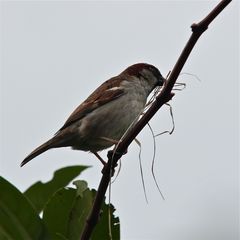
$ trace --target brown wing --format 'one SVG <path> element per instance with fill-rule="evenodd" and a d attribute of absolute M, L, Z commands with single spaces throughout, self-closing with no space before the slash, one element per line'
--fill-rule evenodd
<path fill-rule="evenodd" d="M 70 116 L 65 123 L 60 129 L 59 131 L 63 130 L 64 129 L 82 118 L 87 114 L 93 111 L 97 108 L 114 100 L 118 98 L 124 94 L 124 90 L 119 87 L 120 82 L 119 80 L 119 76 L 107 80 L 106 82 L 105 82 L 92 93 L 83 103 L 78 106 Z"/>

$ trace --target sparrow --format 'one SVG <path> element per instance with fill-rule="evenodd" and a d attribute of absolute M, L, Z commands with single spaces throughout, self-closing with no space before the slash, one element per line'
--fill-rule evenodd
<path fill-rule="evenodd" d="M 64 147 L 71 147 L 76 150 L 89 151 L 95 155 L 104 165 L 104 162 L 99 155 L 98 152 L 117 144 L 120 139 L 131 125 L 140 115 L 143 111 L 148 97 L 154 88 L 158 86 L 163 86 L 165 80 L 158 69 L 153 65 L 145 63 L 136 63 L 138 64 L 131 65 L 118 75 L 109 79 L 101 85 L 81 104 L 74 110 L 65 123 L 52 138 L 35 149 L 22 161 L 21 166 L 22 166 L 37 156 L 50 149 Z"/>

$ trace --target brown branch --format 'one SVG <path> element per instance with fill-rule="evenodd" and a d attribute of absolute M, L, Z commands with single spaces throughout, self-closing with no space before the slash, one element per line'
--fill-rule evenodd
<path fill-rule="evenodd" d="M 113 151 L 108 151 L 108 161 L 104 169 L 103 175 L 100 183 L 98 189 L 93 205 L 91 212 L 85 224 L 84 229 L 82 233 L 81 240 L 87 240 L 89 239 L 94 228 L 98 221 L 100 211 L 103 200 L 111 178 L 111 166 L 116 166 L 117 162 L 122 156 L 127 149 L 130 144 L 163 104 L 167 103 L 174 95 L 171 91 L 185 63 L 197 41 L 202 34 L 207 29 L 209 25 L 216 17 L 232 0 L 222 0 L 203 20 L 198 23 L 192 24 L 192 34 L 181 54 L 170 75 L 158 96 L 146 113 L 143 116 L 121 141 L 116 149 L 113 155 Z"/>

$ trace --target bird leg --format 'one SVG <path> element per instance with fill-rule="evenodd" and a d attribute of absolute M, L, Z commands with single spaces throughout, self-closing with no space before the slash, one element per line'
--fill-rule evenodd
<path fill-rule="evenodd" d="M 100 139 L 107 141 L 113 144 L 114 145 L 115 145 L 114 149 L 109 151 L 108 154 L 108 159 L 110 159 L 116 154 L 118 154 L 115 150 L 118 145 L 119 141 L 120 140 L 116 140 L 105 137 L 100 137 Z M 92 152 L 101 162 L 104 166 L 102 170 L 103 175 L 104 173 L 106 168 L 106 164 L 107 164 L 101 157 L 97 152 Z M 112 164 L 111 168 L 112 167 L 111 173 L 111 177 L 113 176 L 115 171 L 115 167 L 117 166 L 117 162 L 114 166 Z M 127 152 L 127 150 L 123 153 L 121 154 L 126 154 Z"/>
<path fill-rule="evenodd" d="M 97 152 L 92 152 L 101 162 L 103 164 L 103 168 L 101 172 L 103 173 L 101 174 L 104 174 L 106 167 L 107 164 L 101 157 Z M 114 170 L 117 165 L 117 163 L 115 166 L 110 166 L 112 167 L 111 178 L 114 174 L 115 170 Z"/>
<path fill-rule="evenodd" d="M 101 162 L 105 167 L 106 165 L 106 163 L 97 152 L 92 152 Z"/>
<path fill-rule="evenodd" d="M 107 141 L 116 145 L 119 143 L 117 142 L 119 141 L 115 140 L 105 137 L 100 137 L 100 139 Z M 105 167 L 106 163 L 102 158 L 97 152 L 92 152 L 101 162 Z"/>

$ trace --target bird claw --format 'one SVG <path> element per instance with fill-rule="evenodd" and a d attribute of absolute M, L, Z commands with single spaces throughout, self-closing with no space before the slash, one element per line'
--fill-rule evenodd
<path fill-rule="evenodd" d="M 112 164 L 110 172 L 112 178 L 114 176 L 115 172 L 115 168 L 116 168 L 118 164 L 117 163 L 113 166 Z M 107 171 L 107 164 L 105 165 L 104 166 L 101 172 L 102 172 L 103 176 Z"/>
<path fill-rule="evenodd" d="M 115 169 L 118 165 L 116 160 L 114 165 L 112 162 L 113 159 L 114 158 L 117 160 L 121 158 L 121 156 L 126 154 L 127 153 L 127 149 L 122 153 L 120 153 L 114 150 L 109 150 L 107 156 L 109 160 L 107 161 L 112 161 L 110 162 L 111 166 L 111 177 L 113 177 L 115 172 Z M 103 165 L 102 174 L 106 174 L 105 173 L 107 170 L 108 163 L 103 160 L 100 155 L 96 152 L 92 152 L 101 162 Z"/>

